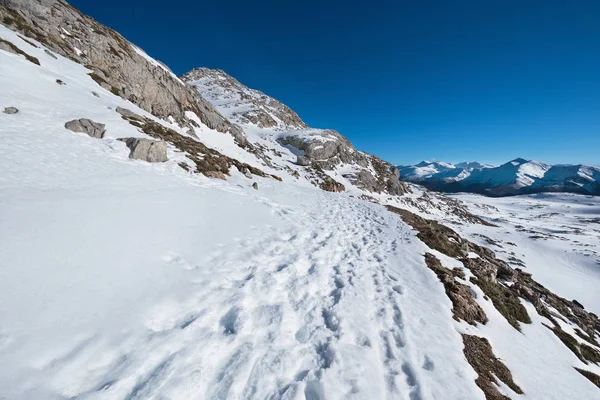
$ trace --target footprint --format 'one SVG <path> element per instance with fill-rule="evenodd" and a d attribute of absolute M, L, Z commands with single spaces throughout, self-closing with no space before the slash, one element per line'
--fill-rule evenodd
<path fill-rule="evenodd" d="M 239 308 L 234 306 L 220 319 L 220 325 L 222 326 L 224 335 L 234 335 L 238 332 L 241 327 L 241 319 L 239 318 L 240 310 Z"/>
<path fill-rule="evenodd" d="M 433 361 L 427 356 L 426 355 L 424 361 L 423 365 L 423 369 L 427 370 L 428 371 L 432 371 L 435 369 L 435 365 Z"/>

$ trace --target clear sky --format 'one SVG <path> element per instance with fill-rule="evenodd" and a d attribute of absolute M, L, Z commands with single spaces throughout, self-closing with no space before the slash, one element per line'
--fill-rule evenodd
<path fill-rule="evenodd" d="M 250 87 L 259 89 L 292 107 L 310 126 L 336 129 L 349 138 L 356 147 L 398 164 L 410 164 L 430 158 L 453 162 L 475 160 L 496 164 L 520 157 L 552 163 L 583 163 L 600 165 L 600 0 L 537 0 L 337 1 L 242 1 L 70 0 L 71 4 L 117 31 L 180 74 L 198 66 L 222 69 Z"/>

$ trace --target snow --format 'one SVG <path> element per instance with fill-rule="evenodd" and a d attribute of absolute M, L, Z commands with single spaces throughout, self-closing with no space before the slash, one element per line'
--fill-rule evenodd
<path fill-rule="evenodd" d="M 525 304 L 534 322 L 523 327 L 523 334 L 512 329 L 481 291 L 466 279 L 490 318 L 489 325 L 473 327 L 452 320 L 452 305 L 436 275 L 425 266 L 423 254 L 430 250 L 416 236 L 415 232 L 382 206 L 361 200 L 356 195 L 364 193 L 349 184 L 347 193 L 327 193 L 264 165 L 233 142 L 232 136 L 209 129 L 191 112 L 185 113 L 200 126 L 194 131 L 206 145 L 283 177 L 283 182 L 254 177 L 258 191 L 251 188 L 251 181 L 234 171 L 226 182 L 186 172 L 177 165 L 185 155 L 169 147 L 169 161 L 157 165 L 129 159 L 127 146 L 116 138 L 145 135 L 115 113 L 117 105 L 157 120 L 131 103 L 99 87 L 87 74 L 87 68 L 59 56 L 56 60 L 0 25 L 0 36 L 39 59 L 42 66 L 31 64 L 25 58 L 0 50 L 0 106 L 17 106 L 19 113 L 0 115 L 0 399 L 484 399 L 482 391 L 475 384 L 476 374 L 464 358 L 461 332 L 489 337 L 495 352 L 507 365 L 526 395 L 517 396 L 502 386 L 514 399 L 599 399 L 598 390 L 570 366 L 583 366 L 542 323 L 547 323 Z M 485 217 L 503 219 L 502 229 L 463 224 L 460 234 L 516 232 L 513 224 L 523 216 L 511 216 L 522 208 L 544 202 L 568 215 L 543 226 L 547 232 L 558 229 L 566 218 L 570 225 L 584 226 L 579 216 L 594 217 L 598 203 L 583 197 L 532 198 L 522 205 L 499 204 L 497 214 L 486 208 Z M 281 155 L 273 156 L 274 165 L 302 169 L 292 163 L 297 155 L 276 143 L 277 130 L 245 129 L 251 141 Z M 527 254 L 536 278 L 544 262 L 559 254 L 558 240 L 536 249 L 537 241 L 519 237 L 519 251 Z M 65 129 L 64 122 L 82 117 L 106 124 L 106 139 L 94 139 Z M 591 265 L 574 253 L 571 266 L 590 267 L 577 298 L 592 310 L 598 309 Z M 440 205 L 444 203 L 432 194 L 432 210 L 437 219 L 448 215 Z M 345 164 L 331 173 L 340 179 L 356 167 Z M 449 267 L 460 267 L 460 261 L 433 252 Z M 563 271 L 553 264 L 543 278 L 545 282 Z M 475 210 L 489 200 L 463 198 Z M 576 236 L 583 245 L 599 237 L 591 230 L 589 236 Z M 409 201 L 427 193 L 415 186 Z M 186 135 L 186 131 L 169 122 L 159 121 Z"/>
<path fill-rule="evenodd" d="M 162 69 L 168 73 L 177 81 L 183 85 L 185 84 L 170 70 L 170 69 L 160 62 L 155 59 L 151 57 L 144 51 L 140 48 L 134 45 L 130 44 L 130 45 L 137 54 L 141 56 L 149 62 L 149 63 Z"/>
<path fill-rule="evenodd" d="M 46 398 L 263 398 L 272 394 L 292 399 L 324 392 L 328 398 L 364 398 L 409 395 L 435 399 L 448 391 L 456 398 L 481 398 L 473 372 L 463 359 L 460 337 L 453 327 L 448 300 L 436 277 L 423 267 L 422 245 L 399 219 L 382 207 L 350 197 L 258 178 L 260 191 L 252 190 L 247 179 L 236 173 L 226 182 L 186 173 L 172 161 L 156 165 L 128 159 L 126 146 L 114 138 L 141 135 L 113 110 L 119 105 L 147 115 L 135 106 L 99 88 L 83 67 L 63 58 L 44 57 L 44 50 L 28 47 L 3 27 L 0 34 L 40 59 L 40 67 L 12 54 L 0 52 L 0 103 L 14 105 L 21 111 L 15 115 L 0 114 L 0 221 L 1 254 L 0 307 L 0 397 L 15 399 Z M 84 116 L 107 125 L 107 139 L 100 140 L 65 130 L 64 121 Z M 56 85 L 56 77 L 68 84 Z"/>
<path fill-rule="evenodd" d="M 496 246 L 492 247 L 498 256 L 510 262 L 512 257 L 522 261 L 526 267 L 524 270 L 533 274 L 533 278 L 560 296 L 580 301 L 587 309 L 600 314 L 600 271 L 600 198 L 573 194 L 543 194 L 511 197 L 507 198 L 489 198 L 478 195 L 461 194 L 452 196 L 464 202 L 473 213 L 500 226 L 500 228 L 477 226 L 455 226 L 461 233 L 470 236 L 475 243 L 490 246 L 479 237 L 472 234 L 482 234 L 499 243 L 501 247 Z"/>

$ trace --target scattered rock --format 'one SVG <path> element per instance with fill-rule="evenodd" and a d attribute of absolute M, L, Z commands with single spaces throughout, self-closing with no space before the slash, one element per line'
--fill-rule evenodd
<path fill-rule="evenodd" d="M 7 107 L 4 109 L 4 113 L 9 114 L 15 114 L 19 112 L 19 110 L 17 108 L 13 107 Z"/>
<path fill-rule="evenodd" d="M 254 182 L 252 185 L 252 187 L 256 190 L 258 190 L 258 186 L 257 182 Z"/>
<path fill-rule="evenodd" d="M 99 98 L 100 97 L 99 94 L 94 91 L 91 92 L 94 96 Z"/>
<path fill-rule="evenodd" d="M 320 185 L 321 189 L 331 192 L 341 192 L 345 191 L 345 186 L 342 184 L 329 177 L 327 177 Z"/>
<path fill-rule="evenodd" d="M 128 109 L 119 106 L 116 108 L 116 112 L 125 117 L 135 119 L 142 120 L 142 117 Z"/>
<path fill-rule="evenodd" d="M 63 81 L 59 79 L 56 79 L 56 83 L 60 85 L 65 85 L 67 84 Z"/>
<path fill-rule="evenodd" d="M 103 138 L 105 131 L 105 124 L 98 123 L 88 119 L 77 119 L 69 121 L 65 124 L 65 128 L 70 130 L 74 132 L 85 133 L 92 137 L 97 138 Z"/>
<path fill-rule="evenodd" d="M 131 151 L 128 158 L 146 161 L 152 163 L 168 161 L 167 152 L 167 146 L 165 141 L 158 141 L 142 138 L 126 138 L 125 142 Z"/>
<path fill-rule="evenodd" d="M 246 177 L 249 179 L 252 179 L 253 175 L 252 174 L 248 168 L 242 168 L 242 171 L 241 171 L 244 175 Z"/>
<path fill-rule="evenodd" d="M 297 156 L 296 164 L 302 166 L 309 166 L 310 164 L 310 159 L 304 156 Z"/>

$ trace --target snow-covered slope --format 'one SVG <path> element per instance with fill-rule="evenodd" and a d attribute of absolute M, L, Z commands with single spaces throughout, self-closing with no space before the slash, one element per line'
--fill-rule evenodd
<path fill-rule="evenodd" d="M 430 189 L 449 192 L 471 192 L 497 196 L 544 192 L 567 192 L 600 195 L 600 168 L 582 165 L 549 165 L 537 161 L 518 158 L 497 167 L 484 166 L 478 163 L 462 163 L 455 165 L 440 163 L 422 163 L 415 166 L 399 167 L 402 180 L 418 183 L 424 185 Z"/>
<path fill-rule="evenodd" d="M 120 92 L 104 89 L 83 64 L 50 51 L 41 41 L 0 25 L 0 269 L 0 399 L 422 399 L 600 399 L 600 390 L 593 382 L 600 374 L 599 320 L 571 300 L 577 279 L 587 280 L 576 299 L 595 312 L 598 306 L 593 286 L 599 271 L 579 252 L 556 267 L 540 254 L 548 247 L 531 245 L 533 239 L 517 236 L 518 255 L 553 293 L 504 262 L 510 255 L 481 248 L 478 233 L 504 240 L 514 227 L 511 206 L 499 205 L 495 213 L 487 212 L 488 200 L 448 198 L 408 183 L 399 194 L 383 180 L 393 173 L 383 161 L 352 148 L 338 132 L 284 127 L 261 128 L 245 122 L 228 133 L 209 127 L 192 106 L 177 115 L 152 114 Z M 543 225 L 529 219 L 523 229 L 541 229 L 548 234 L 565 222 L 591 234 L 556 234 L 579 251 L 597 251 L 595 213 L 584 196 L 558 198 L 557 211 L 578 216 Z M 124 139 L 131 137 L 164 142 L 168 161 L 152 163 L 132 158 Z M 101 139 L 66 129 L 65 123 L 82 117 L 106 125 Z M 140 60 L 158 69 L 155 83 L 173 76 L 159 62 L 146 55 Z M 355 184 L 361 171 L 369 171 L 379 191 Z M 325 190 L 328 177 L 344 183 L 345 191 L 336 194 Z M 320 160 L 319 143 L 335 142 L 333 156 Z M 27 1 L 27 7 L 44 8 L 64 2 Z M 567 285 L 558 284 L 558 277 L 573 266 Z M 298 165 L 297 155 L 304 151 L 311 165 Z M 133 83 L 124 68 L 111 73 Z M 221 125 L 235 126 L 217 113 Z M 241 146 L 239 132 L 249 139 Z"/>
<path fill-rule="evenodd" d="M 182 79 L 190 84 L 222 114 L 243 128 L 249 143 L 249 150 L 262 157 L 264 165 L 287 171 L 290 167 L 290 162 L 301 166 L 298 176 L 321 186 L 338 190 L 350 190 L 354 187 L 373 194 L 383 194 L 398 195 L 405 192 L 404 186 L 398 181 L 398 169 L 375 156 L 357 150 L 348 139 L 333 129 L 320 129 L 308 127 L 295 112 L 277 100 L 257 90 L 249 88 L 221 70 L 214 70 L 206 68 L 195 68 L 182 76 Z"/>

